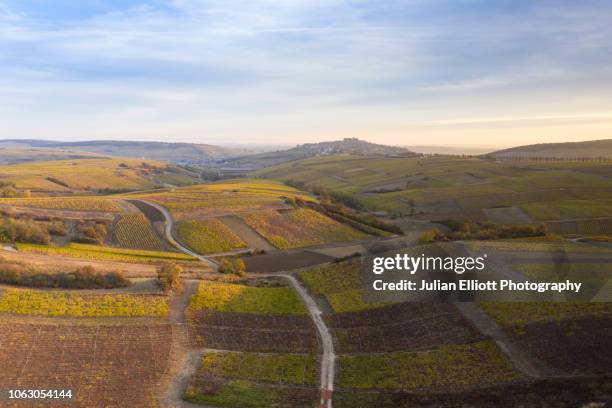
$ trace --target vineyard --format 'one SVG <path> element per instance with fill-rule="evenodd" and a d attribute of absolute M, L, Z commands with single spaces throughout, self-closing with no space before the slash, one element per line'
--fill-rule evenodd
<path fill-rule="evenodd" d="M 145 215 L 140 213 L 120 215 L 115 227 L 115 238 L 118 245 L 123 248 L 134 249 L 141 249 L 157 251 L 165 249 L 165 245 Z"/>
<path fill-rule="evenodd" d="M 197 253 L 204 254 L 224 252 L 239 248 L 245 248 L 246 244 L 235 234 L 220 221 L 216 219 L 209 219 L 201 221 L 183 221 L 178 223 L 176 229 L 178 236 L 182 242 L 188 246 Z"/>
<path fill-rule="evenodd" d="M 131 324 L 127 325 L 83 324 L 27 324 L 3 320 L 0 324 L 0 372 L 0 388 L 4 390 L 17 386 L 24 389 L 69 389 L 73 391 L 74 400 L 66 406 L 85 407 L 155 407 L 158 384 L 167 367 L 170 350 L 172 327 L 166 324 Z M 3 400 L 2 407 L 24 407 L 23 403 L 10 404 Z M 36 406 L 57 405 L 45 403 Z"/>
<path fill-rule="evenodd" d="M 597 318 L 612 318 L 612 304 L 601 302 L 520 302 L 511 302 L 507 303 L 503 302 L 481 302 L 481 307 L 502 326 L 509 327 L 518 327 L 530 323 L 541 321 L 559 321 L 590 317 Z"/>
<path fill-rule="evenodd" d="M 185 262 L 190 261 L 197 261 L 197 258 L 181 253 L 158 251 L 135 250 L 74 243 L 69 244 L 65 246 L 54 246 L 17 243 L 16 247 L 19 251 L 52 255 L 66 256 L 94 260 L 104 260 L 124 262 L 152 262 L 175 261 Z"/>
<path fill-rule="evenodd" d="M 281 213 L 273 210 L 259 211 L 241 215 L 245 222 L 278 248 L 290 248 L 323 244 L 332 242 L 351 241 L 365 239 L 369 236 L 348 226 L 335 221 L 316 211 L 304 208 Z"/>
<path fill-rule="evenodd" d="M 307 194 L 278 182 L 268 180 L 250 179 L 239 179 L 186 187 L 178 188 L 170 192 L 132 195 L 125 198 L 140 198 L 155 201 L 169 209 L 175 220 L 192 220 L 201 217 L 215 216 L 239 212 L 273 208 L 285 207 L 284 203 L 285 197 L 297 197 L 307 200 L 312 200 Z"/>
<path fill-rule="evenodd" d="M 300 278 L 314 293 L 325 297 L 336 313 L 360 311 L 362 310 L 373 309 L 384 306 L 382 303 L 369 303 L 364 301 L 362 297 L 362 284 L 360 274 L 360 265 L 355 261 L 346 261 L 339 263 L 335 263 L 328 265 L 313 268 L 299 273 Z"/>
<path fill-rule="evenodd" d="M 340 365 L 339 386 L 345 388 L 383 389 L 396 390 L 414 390 L 428 388 L 456 390 L 472 386 L 480 386 L 516 380 L 521 377 L 492 340 L 462 345 L 451 345 L 432 350 L 420 352 L 401 352 L 381 354 L 347 355 L 340 356 Z"/>
<path fill-rule="evenodd" d="M 227 283 L 209 281 L 205 281 L 200 284 L 197 292 L 192 298 L 189 307 L 191 309 L 210 309 L 222 312 L 237 312 L 270 315 L 302 315 L 307 313 L 299 297 L 291 287 L 280 287 L 266 288 Z"/>
<path fill-rule="evenodd" d="M 28 315 L 55 316 L 82 317 L 140 317 L 151 316 L 156 317 L 168 315 L 168 308 L 167 299 L 162 296 L 136 295 L 128 294 L 83 295 L 67 292 L 26 290 L 16 289 L 7 289 L 0 299 L 0 312 Z"/>
<path fill-rule="evenodd" d="M 307 354 L 269 353 L 208 352 L 203 357 L 199 371 L 199 375 L 210 375 L 215 377 L 293 385 L 316 385 L 318 372 L 316 356 Z"/>
<path fill-rule="evenodd" d="M 121 212 L 121 208 L 113 200 L 95 197 L 73 197 L 69 198 L 63 197 L 50 197 L 48 198 L 8 198 L 0 199 L 0 205 L 7 205 L 29 207 L 46 209 L 59 210 L 88 211 L 111 212 Z"/>
<path fill-rule="evenodd" d="M 372 353 L 429 349 L 448 345 L 473 343 L 486 338 L 450 304 L 409 303 L 397 304 L 375 309 L 357 312 L 340 313 L 326 316 L 326 320 L 336 339 L 336 348 L 339 353 Z"/>

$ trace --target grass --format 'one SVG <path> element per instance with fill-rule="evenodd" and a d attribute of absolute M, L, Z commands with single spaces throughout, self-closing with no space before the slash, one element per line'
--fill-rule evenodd
<path fill-rule="evenodd" d="M 49 198 L 24 198 L 0 199 L 0 204 L 29 207 L 48 209 L 59 210 L 88 211 L 113 212 L 121 212 L 122 209 L 113 200 L 96 197 L 51 197 Z"/>
<path fill-rule="evenodd" d="M 215 377 L 281 384 L 302 385 L 314 385 L 318 383 L 318 364 L 316 356 L 303 354 L 277 353 L 250 353 L 228 352 L 209 352 L 204 355 L 199 368 L 199 372 L 206 375 L 211 375 Z"/>
<path fill-rule="evenodd" d="M 368 238 L 368 235 L 336 221 L 313 210 L 303 208 L 282 213 L 272 210 L 259 211 L 242 215 L 244 221 L 278 248 L 290 248 L 323 244 L 331 242 L 360 240 Z"/>
<path fill-rule="evenodd" d="M 165 245 L 145 215 L 140 213 L 134 214 L 121 214 L 115 226 L 115 237 L 118 245 L 123 248 L 134 249 L 141 249 L 157 251 L 165 249 Z"/>
<path fill-rule="evenodd" d="M 601 282 L 603 283 L 612 278 L 612 263 L 570 263 L 558 267 L 549 262 L 547 263 L 538 263 L 516 264 L 512 267 L 532 279 L 540 281 L 564 281 L 567 279 L 582 282 L 590 281 L 594 283 Z"/>
<path fill-rule="evenodd" d="M 489 241 L 469 241 L 467 245 L 473 250 L 486 250 L 509 251 L 534 252 L 542 252 L 565 251 L 569 253 L 608 253 L 612 254 L 612 250 L 604 248 L 595 247 L 588 244 L 565 241 L 525 240 L 523 239 L 517 239 L 513 240 Z"/>
<path fill-rule="evenodd" d="M 569 319 L 588 317 L 612 317 L 612 304 L 601 302 L 491 302 L 481 302 L 481 307 L 502 326 L 521 326 L 529 323 L 543 321 L 561 321 Z"/>
<path fill-rule="evenodd" d="M 364 301 L 362 297 L 360 271 L 360 267 L 358 263 L 354 261 L 347 261 L 314 268 L 299 273 L 300 278 L 315 294 L 324 296 L 332 307 L 335 313 L 359 311 L 377 308 L 386 305 L 382 303 L 369 303 Z"/>
<path fill-rule="evenodd" d="M 177 224 L 177 233 L 182 242 L 196 252 L 204 254 L 224 252 L 239 248 L 244 248 L 247 246 L 242 240 L 220 221 L 216 219 L 209 219 L 201 221 L 182 221 Z"/>
<path fill-rule="evenodd" d="M 224 385 L 219 389 L 207 392 L 199 389 L 193 386 L 189 386 L 185 392 L 184 399 L 189 402 L 210 406 L 227 407 L 256 408 L 263 408 L 274 407 L 281 398 L 279 391 L 269 387 L 263 387 L 257 384 L 245 381 L 235 381 Z"/>
<path fill-rule="evenodd" d="M 0 312 L 4 312 L 27 315 L 78 317 L 139 317 L 150 316 L 155 317 L 166 316 L 168 312 L 168 306 L 166 298 L 161 296 L 135 295 L 129 294 L 95 295 L 82 295 L 63 292 L 8 289 L 0 299 Z"/>
<path fill-rule="evenodd" d="M 612 215 L 610 208 L 612 207 L 612 201 L 569 200 L 556 200 L 558 201 L 546 202 L 528 203 L 520 206 L 530 216 L 537 220 L 554 220 L 563 219 L 586 218 L 604 217 Z"/>
<path fill-rule="evenodd" d="M 476 386 L 482 386 L 515 380 L 520 376 L 493 341 L 485 341 L 470 344 L 445 346 L 434 350 L 418 352 L 405 352 L 340 356 L 339 387 L 369 389 L 382 389 L 411 391 L 425 388 L 448 389 L 459 389 Z"/>
<path fill-rule="evenodd" d="M 300 315 L 305 314 L 306 310 L 299 297 L 293 289 L 288 287 L 270 288 L 253 287 L 244 285 L 209 281 L 205 281 L 200 283 L 197 293 L 192 298 L 189 307 L 193 309 L 211 309 L 223 312 L 236 312 L 275 315 Z"/>
<path fill-rule="evenodd" d="M 109 247 L 105 247 L 93 245 L 71 243 L 65 246 L 57 246 L 17 243 L 16 247 L 19 251 L 37 253 L 48 255 L 56 255 L 95 260 L 104 260 L 124 262 L 150 262 L 173 261 L 197 261 L 197 258 L 185 254 L 172 252 L 137 250 Z"/>

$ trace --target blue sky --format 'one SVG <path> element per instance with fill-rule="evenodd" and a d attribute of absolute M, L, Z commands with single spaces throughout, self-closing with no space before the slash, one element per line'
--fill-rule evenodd
<path fill-rule="evenodd" d="M 463 1 L 411 0 L 403 1 L 269 0 L 237 1 L 225 0 L 123 1 L 0 0 L 0 138 L 163 140 L 226 144 L 231 143 L 299 143 L 355 136 L 382 143 L 493 146 L 612 137 L 612 3 L 605 1 Z"/>

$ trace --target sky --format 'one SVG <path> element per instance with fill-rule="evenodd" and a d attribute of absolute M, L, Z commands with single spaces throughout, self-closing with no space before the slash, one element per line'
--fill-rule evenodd
<path fill-rule="evenodd" d="M 116 139 L 223 144 L 293 144 L 354 137 L 385 144 L 504 147 L 523 144 L 612 138 L 612 1 L 379 0 L 375 1 L 313 0 L 79 0 L 0 0 L 0 138 L 34 138 L 64 140 Z"/>

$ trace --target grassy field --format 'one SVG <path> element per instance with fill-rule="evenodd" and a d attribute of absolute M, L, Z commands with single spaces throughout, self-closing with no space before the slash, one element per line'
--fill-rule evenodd
<path fill-rule="evenodd" d="M 130 194 L 124 197 L 129 198 L 141 198 L 155 201 L 167 208 L 176 220 L 191 220 L 196 219 L 200 216 L 208 216 L 262 209 L 281 206 L 285 197 L 299 197 L 306 200 L 312 200 L 309 195 L 276 181 L 252 179 L 235 179 L 174 189 L 163 193 Z"/>
<path fill-rule="evenodd" d="M 298 315 L 305 314 L 306 310 L 299 297 L 293 289 L 288 287 L 270 288 L 253 287 L 244 285 L 209 281 L 205 281 L 200 284 L 197 292 L 192 298 L 189 307 L 195 309 L 211 309 L 223 312 L 236 312 L 275 315 Z"/>
<path fill-rule="evenodd" d="M 124 262 L 151 262 L 174 261 L 197 261 L 197 258 L 181 253 L 158 251 L 137 250 L 72 243 L 65 246 L 57 246 L 17 243 L 16 246 L 19 251 L 52 255 L 68 256 L 72 257 L 95 260 L 104 260 Z"/>
<path fill-rule="evenodd" d="M 316 356 L 306 354 L 272 353 L 209 352 L 204 355 L 199 369 L 200 373 L 217 377 L 233 379 L 296 385 L 316 385 L 318 380 L 318 364 Z"/>
<path fill-rule="evenodd" d="M 123 248 L 134 249 L 142 249 L 156 251 L 165 250 L 165 245 L 145 215 L 140 213 L 120 215 L 115 227 L 115 238 L 119 246 Z"/>
<path fill-rule="evenodd" d="M 150 180 L 154 177 L 153 168 L 163 169 L 166 165 L 160 162 L 144 161 L 147 165 L 143 166 L 143 160 L 139 160 L 123 158 L 93 158 L 89 159 L 61 160 L 0 166 L 0 177 L 6 181 L 13 182 L 18 189 L 56 191 L 114 189 L 144 189 L 156 187 L 156 183 Z"/>
<path fill-rule="evenodd" d="M 321 187 L 354 195 L 367 207 L 377 210 L 384 210 L 401 215 L 452 214 L 458 217 L 473 217 L 474 213 L 484 208 L 503 206 L 526 205 L 542 202 L 564 200 L 580 200 L 586 202 L 577 204 L 576 214 L 585 216 L 605 211 L 600 204 L 604 200 L 612 200 L 612 180 L 602 176 L 610 173 L 611 164 L 591 163 L 541 163 L 527 162 L 519 164 L 474 158 L 441 157 L 391 158 L 352 156 L 312 157 L 255 171 L 254 175 L 279 180 L 291 180 L 305 183 L 308 187 Z M 541 219 L 557 219 L 569 214 L 562 208 L 548 210 L 533 208 L 534 214 Z"/>
<path fill-rule="evenodd" d="M 138 317 L 151 316 L 156 317 L 168 315 L 168 308 L 167 299 L 162 296 L 155 296 L 124 294 L 102 295 L 81 295 L 65 292 L 7 289 L 0 298 L 0 312 L 12 313 L 26 315 L 80 317 Z"/>
<path fill-rule="evenodd" d="M 550 242 L 525 239 L 515 240 L 485 241 L 469 241 L 468 245 L 471 250 L 483 251 L 486 250 L 509 251 L 544 252 L 565 251 L 569 253 L 610 253 L 612 256 L 612 250 L 605 248 L 595 247 L 588 244 L 565 241 Z"/>
<path fill-rule="evenodd" d="M 584 317 L 612 317 L 612 304 L 601 302 L 519 302 L 482 302 L 481 307 L 499 323 L 504 326 L 521 326 L 528 323 L 551 320 L 559 321 Z"/>
<path fill-rule="evenodd" d="M 549 220 L 568 219 L 583 218 L 612 217 L 612 200 L 593 201 L 587 200 L 556 200 L 558 201 L 531 203 L 521 205 L 521 208 L 530 216 L 537 220 Z"/>
<path fill-rule="evenodd" d="M 245 222 L 278 248 L 288 248 L 308 246 L 333 242 L 358 240 L 368 238 L 368 235 L 336 221 L 316 211 L 308 209 L 298 209 L 282 213 L 272 210 L 259 211 L 242 215 Z"/>
<path fill-rule="evenodd" d="M 247 245 L 235 234 L 221 222 L 216 219 L 209 219 L 200 221 L 182 221 L 177 224 L 176 231 L 181 241 L 197 253 L 204 254 L 224 252 L 239 248 L 245 248 Z"/>
<path fill-rule="evenodd" d="M 38 208 L 58 210 L 91 211 L 110 212 L 121 212 L 122 209 L 113 200 L 97 197 L 51 197 L 47 198 L 8 198 L 0 199 L 0 204 Z"/>
<path fill-rule="evenodd" d="M 612 263 L 577 263 L 573 262 L 563 267 L 559 267 L 549 262 L 547 263 L 517 264 L 512 267 L 533 280 L 544 281 L 556 281 L 569 279 L 580 282 L 590 281 L 595 282 L 605 282 L 612 278 Z"/>
<path fill-rule="evenodd" d="M 515 380 L 521 377 L 492 340 L 469 344 L 446 346 L 433 350 L 418 352 L 405 352 L 340 356 L 339 364 L 340 368 L 338 386 L 348 388 L 403 390 L 408 391 L 426 388 L 447 389 L 459 389 L 474 386 L 481 386 Z"/>
<path fill-rule="evenodd" d="M 354 261 L 347 261 L 314 268 L 299 273 L 299 277 L 309 288 L 314 293 L 325 297 L 336 313 L 358 311 L 372 309 L 384 306 L 382 303 L 368 303 L 363 300 L 362 295 L 360 271 L 360 267 L 358 263 Z"/>

